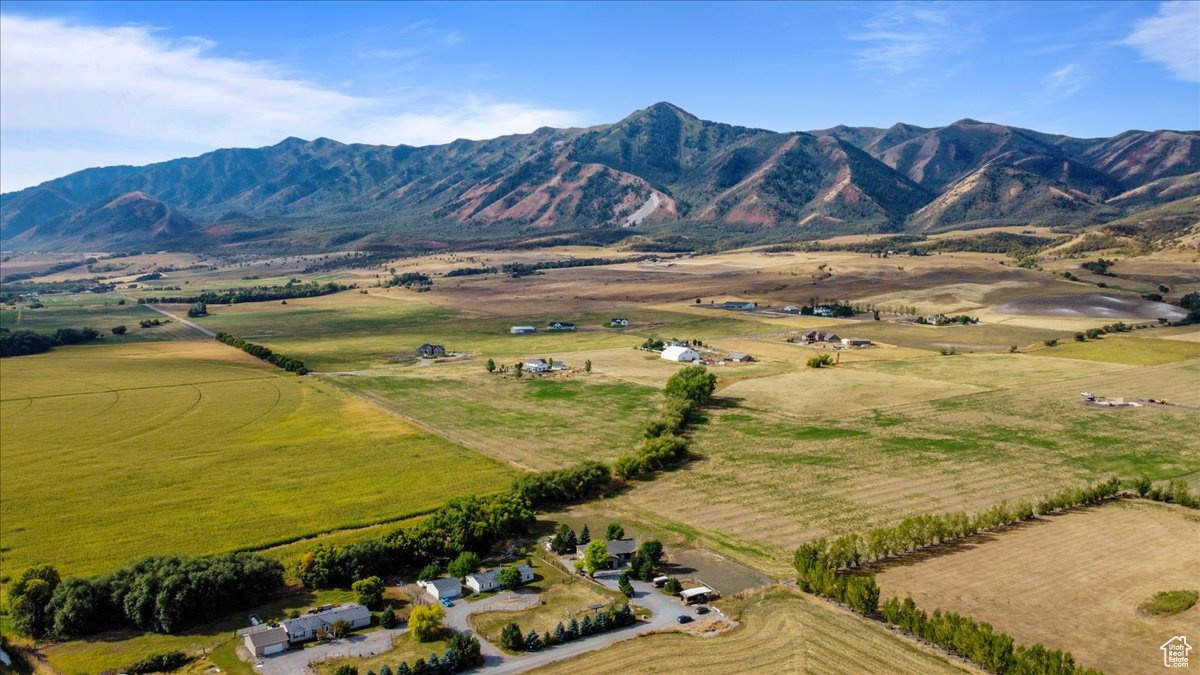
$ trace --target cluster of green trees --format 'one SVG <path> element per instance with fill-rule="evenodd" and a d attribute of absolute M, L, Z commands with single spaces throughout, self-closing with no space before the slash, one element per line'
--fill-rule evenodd
<path fill-rule="evenodd" d="M 1188 315 L 1178 323 L 1185 325 L 1200 323 L 1200 292 L 1194 291 L 1183 296 L 1174 304 L 1189 311 Z"/>
<path fill-rule="evenodd" d="M 464 267 L 451 270 L 444 275 L 447 277 L 452 277 L 467 276 L 489 274 L 493 274 L 498 272 L 497 268 L 493 266 L 486 266 L 482 267 Z"/>
<path fill-rule="evenodd" d="M 571 504 L 589 500 L 604 492 L 611 486 L 612 481 L 610 468 L 599 462 L 589 460 L 568 468 L 559 470 L 525 474 L 516 479 L 511 489 L 515 493 L 525 499 L 531 508 L 538 509 L 546 506 Z"/>
<path fill-rule="evenodd" d="M 401 662 L 394 670 L 386 664 L 380 668 L 378 675 L 449 675 L 482 665 L 483 659 L 478 638 L 458 632 L 448 641 L 446 650 L 440 658 L 436 653 L 431 653 L 428 659 L 418 659 L 410 665 L 406 662 Z M 358 669 L 352 666 L 342 666 L 334 671 L 335 675 L 358 675 Z M 372 671 L 368 671 L 366 675 L 377 675 Z"/>
<path fill-rule="evenodd" d="M 1189 508 L 1200 509 L 1200 495 L 1192 495 L 1186 482 L 1176 479 L 1170 480 L 1165 489 L 1153 485 L 1149 478 L 1141 477 L 1135 481 L 1134 487 L 1139 496 L 1156 501 L 1178 504 Z"/>
<path fill-rule="evenodd" d="M 416 526 L 398 529 L 379 539 L 366 540 L 341 547 L 321 543 L 299 560 L 297 575 L 308 588 L 325 588 L 345 586 L 356 580 L 375 575 L 389 575 L 401 570 L 414 571 L 436 561 L 452 560 L 465 551 L 484 553 L 497 542 L 525 532 L 534 520 L 534 512 L 525 498 L 511 490 L 489 497 L 466 496 L 452 499 Z"/>
<path fill-rule="evenodd" d="M 504 265 L 502 271 L 511 277 L 529 276 L 538 273 L 543 270 L 619 264 L 631 262 L 638 262 L 648 259 L 653 256 L 638 256 L 630 258 L 619 259 L 609 258 L 577 258 L 553 261 L 540 261 L 532 263 L 513 263 Z"/>
<path fill-rule="evenodd" d="M 980 320 L 976 317 L 972 317 L 968 315 L 957 315 L 951 316 L 941 315 L 937 315 L 932 322 L 924 317 L 919 317 L 915 320 L 917 324 L 942 326 L 955 324 L 966 325 L 977 324 Z"/>
<path fill-rule="evenodd" d="M 188 318 L 200 318 L 208 315 L 207 304 L 201 301 L 200 302 L 196 302 L 188 308 L 186 314 Z"/>
<path fill-rule="evenodd" d="M 664 389 L 666 397 L 659 419 L 650 422 L 644 431 L 644 440 L 633 453 L 622 455 L 614 464 L 613 471 L 623 479 L 642 477 L 661 469 L 676 465 L 688 457 L 688 442 L 681 434 L 694 419 L 700 408 L 710 402 L 716 385 L 716 377 L 703 366 L 689 366 L 680 370 L 669 379 Z"/>
<path fill-rule="evenodd" d="M 139 298 L 138 304 L 188 304 L 201 303 L 219 305 L 224 305 L 248 302 L 259 302 L 321 296 L 355 288 L 355 285 L 342 285 L 332 282 L 322 284 L 315 282 L 305 284 L 289 281 L 287 285 L 280 286 L 235 288 L 221 291 L 206 290 L 197 295 L 185 296 L 170 296 Z"/>
<path fill-rule="evenodd" d="M 274 352 L 268 347 L 249 342 L 230 334 L 222 332 L 216 335 L 217 340 L 240 349 L 249 354 L 272 364 L 286 371 L 295 373 L 299 375 L 304 375 L 310 372 L 300 360 Z"/>
<path fill-rule="evenodd" d="M 902 602 L 892 597 L 879 609 L 884 621 L 974 663 L 989 672 L 1007 674 L 1070 675 L 1099 675 L 1098 671 L 1078 666 L 1069 652 L 1048 649 L 1037 643 L 1031 647 L 1015 646 L 1013 638 L 988 624 L 950 612 L 946 613 L 936 610 L 931 616 L 916 606 L 910 597 Z"/>
<path fill-rule="evenodd" d="M 64 581 L 54 567 L 45 564 L 27 569 L 9 589 L 11 614 L 16 631 L 34 638 L 72 639 L 94 633 L 106 628 L 131 627 L 161 633 L 175 633 L 199 622 L 260 603 L 283 586 L 283 566 L 276 561 L 248 553 L 234 553 L 197 558 L 173 557 L 148 557 L 105 576 L 93 579 L 70 578 Z"/>
<path fill-rule="evenodd" d="M 828 354 L 821 354 L 810 358 L 806 362 L 806 366 L 810 368 L 819 368 L 833 366 L 834 364 L 834 358 Z"/>
<path fill-rule="evenodd" d="M 1134 327 L 1122 322 L 1118 322 L 1097 328 L 1087 329 L 1086 331 L 1078 332 L 1074 335 L 1074 340 L 1078 342 L 1083 342 L 1087 340 L 1091 340 L 1100 339 L 1104 334 L 1127 332 L 1132 331 Z"/>
<path fill-rule="evenodd" d="M 100 337 L 100 333 L 92 328 L 85 327 L 81 329 L 67 328 L 59 328 L 52 336 L 24 329 L 15 331 L 5 328 L 0 328 L 0 358 L 35 354 L 48 351 L 56 346 L 78 344 L 91 341 Z"/>
<path fill-rule="evenodd" d="M 407 287 L 416 286 L 427 286 L 431 284 L 432 280 L 428 275 L 418 272 L 406 272 L 399 275 L 394 275 L 382 282 L 382 287 L 403 286 Z"/>
<path fill-rule="evenodd" d="M 541 635 L 532 630 L 527 634 L 523 633 L 519 625 L 515 621 L 504 626 L 500 636 L 500 643 L 503 648 L 511 652 L 534 651 L 634 624 L 636 619 L 629 605 L 624 604 L 619 607 L 612 605 L 589 614 L 585 614 L 582 621 L 573 618 L 567 623 L 559 622 L 554 631 L 547 631 Z"/>
<path fill-rule="evenodd" d="M 170 672 L 179 669 L 194 659 L 182 651 L 175 650 L 151 655 L 123 668 L 121 672 L 131 675 L 137 674 L 160 673 Z"/>
<path fill-rule="evenodd" d="M 810 299 L 810 303 L 802 306 L 800 312 L 803 315 L 814 315 L 816 307 L 821 306 L 829 309 L 832 317 L 853 317 L 856 313 L 856 307 L 852 304 L 836 300 L 829 300 L 818 302 L 814 299 Z"/>

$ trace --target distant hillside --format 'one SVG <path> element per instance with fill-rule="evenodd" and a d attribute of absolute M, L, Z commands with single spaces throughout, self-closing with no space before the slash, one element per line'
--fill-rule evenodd
<path fill-rule="evenodd" d="M 1196 173 L 1200 172 L 1200 132 L 1132 131 L 1107 139 L 1079 139 L 966 119 L 938 129 L 899 124 L 886 128 L 840 126 L 821 131 L 783 133 L 704 121 L 669 103 L 658 103 L 613 124 L 583 129 L 540 129 L 532 133 L 422 147 L 345 144 L 329 139 L 289 139 L 265 148 L 218 150 L 204 155 L 145 166 L 88 169 L 22 191 L 0 195 L 0 243 L 6 248 L 106 249 L 135 247 L 213 249 L 231 245 L 301 249 L 450 246 L 472 242 L 512 242 L 561 234 L 610 240 L 635 232 L 654 237 L 705 230 L 714 241 L 735 230 L 739 242 L 866 232 L 942 229 L 997 223 L 1079 225 L 1095 224 L 1197 193 Z"/>

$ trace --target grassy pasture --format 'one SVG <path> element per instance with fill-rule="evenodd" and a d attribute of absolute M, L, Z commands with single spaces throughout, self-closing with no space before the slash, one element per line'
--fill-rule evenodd
<path fill-rule="evenodd" d="M 427 432 L 311 378 L 292 377 L 215 341 L 59 348 L 47 354 L 3 360 L 0 387 L 0 421 L 3 425 L 0 513 L 5 550 L 2 568 L 9 575 L 37 562 L 53 562 L 64 574 L 91 575 L 148 554 L 198 554 L 267 545 L 287 538 L 402 518 L 428 510 L 453 495 L 490 492 L 506 486 L 513 473 L 503 465 Z"/>
<path fill-rule="evenodd" d="M 57 328 L 75 328 L 90 327 L 101 332 L 103 343 L 120 343 L 197 338 L 198 332 L 174 322 L 150 328 L 141 328 L 138 323 L 143 319 L 167 319 L 150 308 L 129 301 L 124 305 L 116 304 L 120 298 L 111 294 L 73 294 L 69 295 L 50 295 L 40 298 L 45 307 L 34 309 L 22 308 L 18 311 L 6 310 L 0 313 L 0 326 L 16 330 L 23 329 L 52 334 Z M 124 324 L 129 332 L 120 336 L 112 334 L 110 328 Z"/>
<path fill-rule="evenodd" d="M 1160 646 L 1169 636 L 1191 634 L 1200 626 L 1200 607 L 1169 616 L 1149 616 L 1138 612 L 1139 604 L 1161 589 L 1193 585 L 1200 576 L 1200 521 L 1181 508 L 1140 501 L 1114 504 L 1039 520 L 959 546 L 948 552 L 889 567 L 877 576 L 884 597 L 911 595 L 920 607 L 958 612 L 989 623 L 1027 645 L 1035 642 L 1072 652 L 1079 664 L 1109 673 L 1146 673 L 1162 666 Z"/>
<path fill-rule="evenodd" d="M 793 592 L 777 588 L 733 602 L 729 610 L 742 624 L 731 632 L 710 638 L 680 633 L 658 634 L 622 642 L 603 650 L 536 669 L 535 673 L 678 673 L 682 672 L 841 673 L 908 673 L 919 674 L 975 672 L 895 635 L 886 629 Z"/>
<path fill-rule="evenodd" d="M 1120 337 L 1111 335 L 1101 339 L 1084 342 L 1064 342 L 1055 347 L 1042 349 L 1030 352 L 1034 355 L 1108 363 L 1117 363 L 1133 365 L 1155 365 L 1190 359 L 1200 358 L 1200 343 L 1175 339 L 1158 339 L 1147 337 Z"/>
<path fill-rule="evenodd" d="M 486 373 L 480 360 L 465 363 L 406 368 L 374 374 L 328 376 L 335 384 L 405 415 L 410 416 L 489 455 L 529 469 L 539 470 L 564 467 L 589 458 L 610 461 L 636 444 L 644 424 L 656 415 L 659 400 L 657 388 L 580 371 L 551 377 L 522 379 Z M 583 364 L 572 354 L 566 362 L 579 370 Z"/>

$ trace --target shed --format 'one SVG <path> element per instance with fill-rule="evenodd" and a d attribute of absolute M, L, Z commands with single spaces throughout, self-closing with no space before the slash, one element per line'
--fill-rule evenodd
<path fill-rule="evenodd" d="M 753 357 L 747 354 L 741 353 L 731 353 L 727 355 L 726 360 L 736 362 L 750 362 L 755 361 Z"/>
<path fill-rule="evenodd" d="M 688 604 L 700 602 L 707 602 L 710 596 L 716 596 L 715 590 L 705 586 L 699 586 L 699 587 L 687 589 L 680 592 L 680 598 Z"/>
<path fill-rule="evenodd" d="M 700 355 L 694 350 L 689 347 L 674 345 L 665 348 L 660 355 L 662 359 L 678 362 L 694 362 L 700 360 Z"/>
<path fill-rule="evenodd" d="M 846 346 L 857 347 L 862 347 L 869 346 L 873 343 L 868 339 L 845 338 L 841 339 L 841 343 Z"/>
<path fill-rule="evenodd" d="M 462 596 L 462 585 L 457 578 L 441 578 L 423 582 L 419 582 L 425 589 L 426 593 L 435 599 L 439 600 L 456 598 Z"/>
<path fill-rule="evenodd" d="M 510 334 L 531 334 L 536 332 L 536 328 L 532 326 L 514 326 L 510 328 Z"/>
<path fill-rule="evenodd" d="M 533 581 L 536 575 L 532 567 L 525 564 L 516 566 L 520 575 L 521 583 L 528 583 Z"/>
<path fill-rule="evenodd" d="M 755 310 L 757 306 L 756 302 L 740 301 L 728 301 L 723 303 L 722 307 L 729 310 L 750 311 Z"/>
<path fill-rule="evenodd" d="M 245 645 L 254 657 L 263 657 L 281 653 L 287 649 L 289 644 L 289 634 L 283 626 L 278 626 L 262 631 L 258 631 L 247 634 L 244 638 Z"/>

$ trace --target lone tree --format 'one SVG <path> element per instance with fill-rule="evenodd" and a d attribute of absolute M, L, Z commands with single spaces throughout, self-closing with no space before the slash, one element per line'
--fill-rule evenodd
<path fill-rule="evenodd" d="M 665 583 L 664 588 L 665 591 L 671 594 L 679 594 L 682 590 L 682 586 L 678 579 L 672 577 Z"/>
<path fill-rule="evenodd" d="M 448 569 L 450 575 L 461 578 L 473 573 L 481 566 L 482 562 L 479 556 L 473 552 L 469 551 L 464 551 L 458 555 L 456 559 L 449 564 Z"/>
<path fill-rule="evenodd" d="M 590 359 L 586 359 L 584 364 L 584 368 L 585 372 L 590 374 L 592 371 L 592 362 Z"/>
<path fill-rule="evenodd" d="M 550 543 L 551 550 L 555 553 L 561 555 L 571 554 L 575 552 L 577 543 L 577 539 L 573 530 L 564 523 L 559 523 L 556 527 L 555 533 Z"/>
<path fill-rule="evenodd" d="M 497 574 L 496 580 L 499 585 L 506 590 L 514 590 L 521 585 L 521 576 L 519 571 L 514 567 L 508 566 L 500 570 Z"/>
<path fill-rule="evenodd" d="M 631 598 L 634 596 L 635 592 L 630 580 L 630 575 L 629 571 L 626 571 L 619 577 L 618 588 L 626 597 Z"/>
<path fill-rule="evenodd" d="M 583 560 L 584 568 L 589 576 L 594 576 L 596 571 L 607 565 L 609 558 L 609 554 L 607 548 L 606 543 L 601 541 L 592 541 L 586 547 Z"/>
<path fill-rule="evenodd" d="M 196 318 L 209 315 L 208 314 L 206 303 L 202 302 L 197 302 L 190 307 L 187 311 L 187 316 L 190 318 Z"/>
<path fill-rule="evenodd" d="M 490 358 L 486 361 L 485 367 L 488 373 L 493 373 L 496 369 L 496 365 L 494 359 Z"/>
<path fill-rule="evenodd" d="M 577 544 L 581 546 L 585 546 L 591 542 L 591 538 L 590 531 L 587 525 L 588 524 L 584 524 L 579 535 Z"/>
<path fill-rule="evenodd" d="M 664 389 L 664 393 L 669 397 L 680 397 L 688 399 L 699 405 L 704 405 L 710 402 L 716 385 L 716 375 L 708 372 L 704 366 L 687 366 L 670 377 Z"/>
<path fill-rule="evenodd" d="M 813 357 L 807 360 L 806 365 L 810 368 L 820 368 L 834 365 L 834 361 L 832 357 L 827 354 L 821 354 L 821 355 Z"/>
<path fill-rule="evenodd" d="M 512 652 L 518 652 L 523 650 L 525 646 L 525 639 L 518 624 L 514 622 L 510 622 L 503 627 L 500 636 L 500 644 L 502 648 Z"/>
<path fill-rule="evenodd" d="M 371 576 L 366 578 L 355 581 L 351 587 L 353 591 L 357 593 L 359 603 L 370 608 L 378 607 L 382 602 L 384 590 L 384 584 L 381 578 L 377 576 Z"/>
<path fill-rule="evenodd" d="M 616 522 L 612 522 L 607 525 L 606 532 L 606 540 L 610 541 L 623 539 L 625 534 L 622 526 Z"/>
<path fill-rule="evenodd" d="M 127 327 L 123 325 L 119 325 L 112 328 L 111 330 L 114 335 L 124 335 L 127 331 Z"/>
<path fill-rule="evenodd" d="M 410 633 L 417 642 L 429 642 L 437 639 L 443 631 L 444 609 L 440 606 L 419 606 L 414 608 L 409 616 L 408 625 Z"/>

